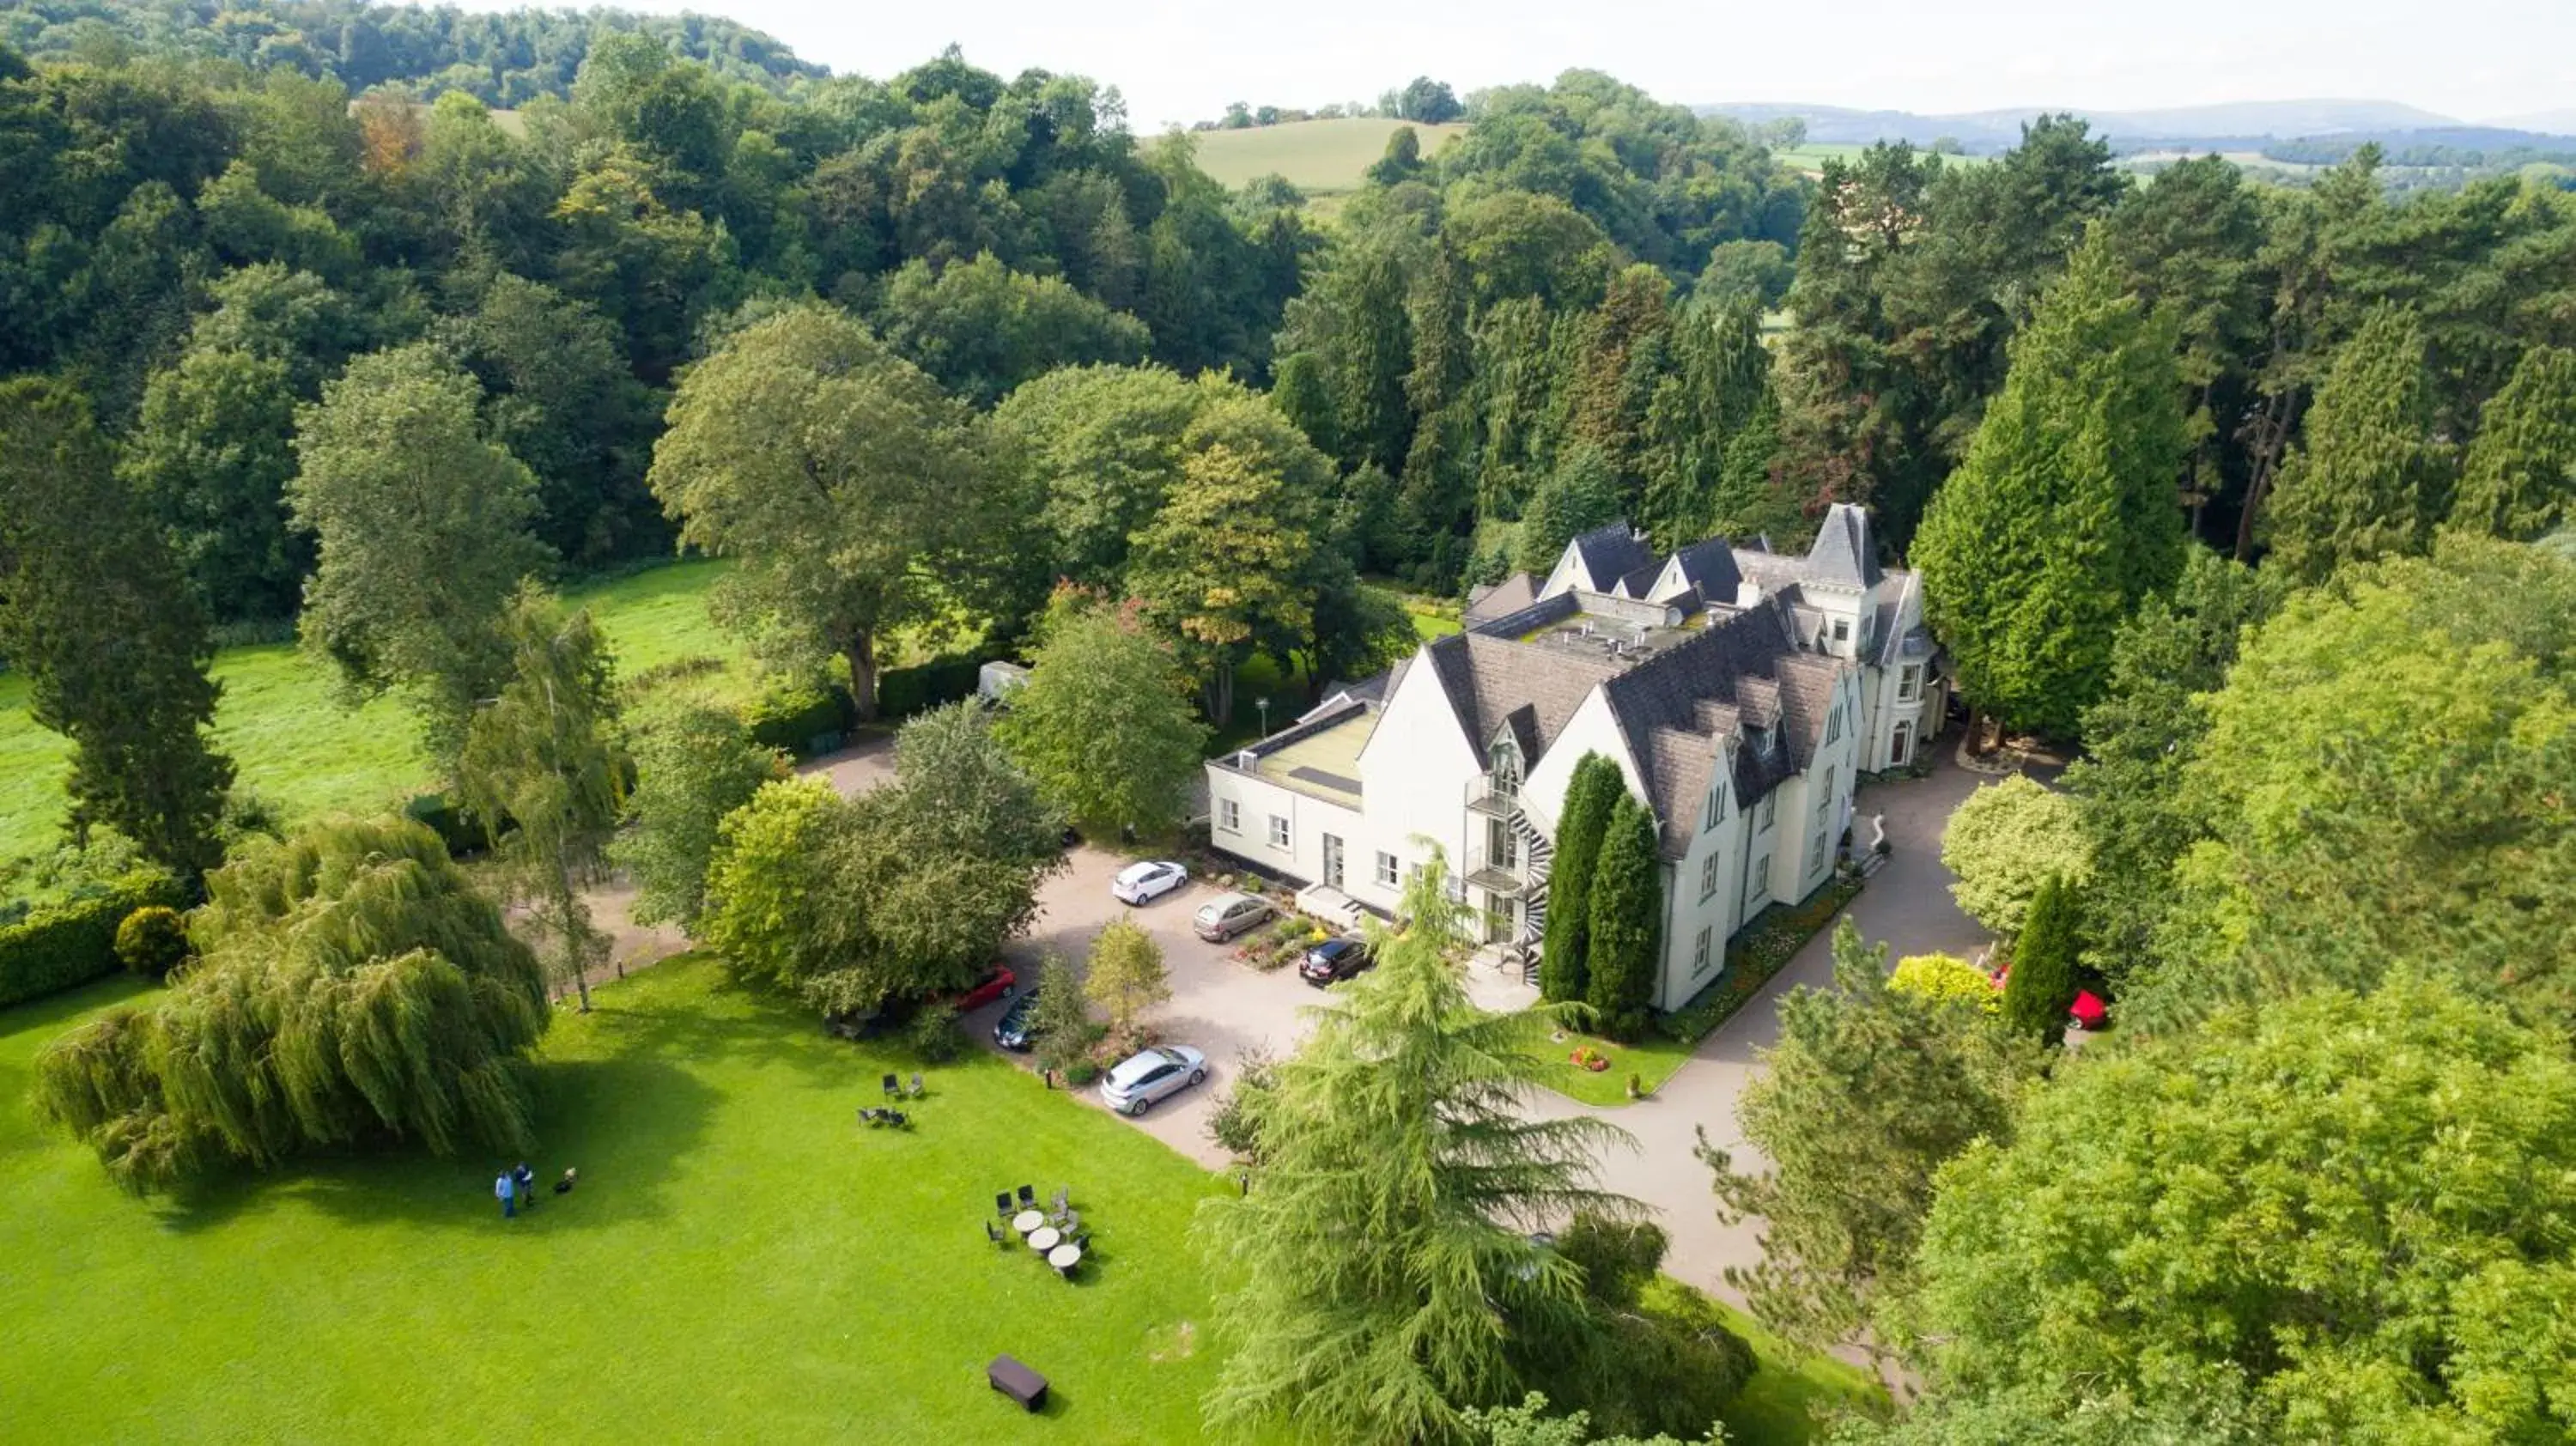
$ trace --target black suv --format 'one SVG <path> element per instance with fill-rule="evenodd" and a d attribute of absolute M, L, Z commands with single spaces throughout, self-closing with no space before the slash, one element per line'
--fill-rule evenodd
<path fill-rule="evenodd" d="M 1345 937 L 1329 940 L 1314 946 L 1306 952 L 1299 964 L 1299 974 L 1309 985 L 1321 988 L 1352 977 L 1373 967 L 1374 961 L 1366 944 L 1361 939 Z"/>

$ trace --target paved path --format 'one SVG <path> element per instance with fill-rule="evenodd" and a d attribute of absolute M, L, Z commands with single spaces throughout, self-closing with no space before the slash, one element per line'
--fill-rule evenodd
<path fill-rule="evenodd" d="M 1745 1147 L 1736 1118 L 1736 1102 L 1756 1070 L 1755 1055 L 1778 1038 L 1777 1002 L 1793 986 L 1825 986 L 1831 980 L 1830 925 L 1728 1023 L 1702 1041 L 1690 1060 L 1649 1100 L 1614 1108 L 1587 1107 L 1550 1092 L 1539 1097 L 1538 1112 L 1559 1117 L 1588 1112 L 1626 1129 L 1640 1148 L 1603 1160 L 1603 1184 L 1652 1205 L 1672 1241 L 1666 1271 L 1738 1304 L 1742 1297 L 1722 1281 L 1726 1267 L 1754 1265 L 1761 1258 L 1756 1227 L 1719 1224 L 1709 1170 L 1695 1157 L 1696 1131 L 1704 1128 L 1711 1143 L 1736 1154 L 1740 1167 L 1759 1167 L 1761 1156 Z M 1884 810 L 1892 855 L 1847 910 L 1867 939 L 1891 942 L 1890 958 L 1939 950 L 1969 955 L 1986 942 L 1985 933 L 1957 909 L 1948 890 L 1953 877 L 1939 862 L 1939 839 L 1951 811 L 1984 780 L 1945 762 L 1929 778 L 1866 786 L 1856 800 L 1857 833 L 1866 840 L 1870 814 Z"/>

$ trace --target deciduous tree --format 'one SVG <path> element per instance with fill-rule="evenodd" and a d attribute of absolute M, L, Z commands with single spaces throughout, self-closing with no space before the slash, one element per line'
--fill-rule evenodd
<path fill-rule="evenodd" d="M 646 719 L 631 738 L 637 780 L 628 798 L 626 830 L 610 845 L 609 857 L 632 876 L 636 891 L 632 914 L 637 921 L 694 927 L 706 903 L 706 883 L 722 820 L 786 770 L 785 756 L 753 741 L 737 715 L 728 709 L 684 702 Z"/>
<path fill-rule="evenodd" d="M 593 926 L 584 890 L 603 873 L 604 851 L 624 806 L 629 760 L 619 739 L 613 660 L 587 610 L 567 612 L 552 596 L 530 583 L 515 598 L 502 628 L 511 654 L 511 675 L 495 699 L 472 714 L 459 766 L 465 799 L 495 836 L 495 849 L 510 871 L 513 892 L 529 904 L 529 917 L 551 946 L 551 973 L 574 984 L 583 1012 L 589 1011 L 587 972 L 607 959 L 611 941 Z"/>
<path fill-rule="evenodd" d="M 747 327 L 684 377 L 655 453 L 650 483 L 689 544 L 738 560 L 719 583 L 712 602 L 718 619 L 773 655 L 811 660 L 818 652 L 845 660 L 860 717 L 875 717 L 878 644 L 887 630 L 931 616 L 939 600 L 939 574 L 975 534 L 986 475 L 975 419 L 918 369 L 890 353 L 858 320 L 832 307 L 805 303 Z"/>
<path fill-rule="evenodd" d="M 1076 605 L 1056 620 L 1034 655 L 1029 679 L 1012 696 L 1010 709 L 997 726 L 1005 746 L 1053 806 L 1072 819 L 1160 834 L 1178 826 L 1198 775 L 1206 731 L 1192 712 L 1189 684 L 1165 644 L 1147 634 L 1133 611 Z"/>
<path fill-rule="evenodd" d="M 1942 864 L 1958 877 L 1951 890 L 1964 913 L 2001 938 L 2009 939 L 2020 932 L 2031 903 L 2051 876 L 2083 881 L 2092 873 L 2080 806 L 2076 800 L 2019 775 L 1977 789 L 1953 811 L 1942 836 Z"/>
<path fill-rule="evenodd" d="M 1231 719 L 1235 670 L 1259 648 L 1282 656 L 1304 636 L 1312 620 L 1313 599 L 1299 584 L 1316 548 L 1312 498 L 1293 492 L 1279 472 L 1232 446 L 1218 442 L 1188 458 L 1182 483 L 1150 525 L 1135 536 L 1129 583 L 1151 620 L 1179 643 L 1181 654 L 1199 679 L 1209 716 L 1221 727 Z"/>
<path fill-rule="evenodd" d="M 543 973 L 534 955 L 507 932 L 498 908 L 474 891 L 436 836 L 416 823 L 335 820 L 316 825 L 286 842 L 259 842 L 207 879 L 212 898 L 192 922 L 203 957 L 149 1007 L 120 1006 L 49 1046 L 36 1063 L 36 1109 L 91 1146 L 118 1182 L 137 1193 L 178 1188 L 232 1161 L 270 1169 L 298 1153 L 356 1141 L 407 1140 L 446 1156 L 468 1146 L 517 1154 L 531 1145 L 533 1108 L 524 1059 L 548 1024 Z"/>
<path fill-rule="evenodd" d="M 307 645 L 331 657 L 346 682 L 363 693 L 398 686 L 411 696 L 433 758 L 452 771 L 476 702 L 497 693 L 512 664 L 500 621 L 519 583 L 543 562 L 543 550 L 526 531 L 535 507 L 535 478 L 507 450 L 489 441 L 479 422 L 480 387 L 431 345 L 417 344 L 361 357 L 296 416 L 299 470 L 288 493 L 296 526 L 317 537 L 318 561 L 299 624 Z"/>
<path fill-rule="evenodd" d="M 1084 983 L 1085 996 L 1107 1014 L 1111 1038 L 1123 1043 L 1137 1041 L 1141 1014 L 1170 997 L 1168 975 L 1160 948 L 1149 934 L 1130 920 L 1119 919 L 1104 928 L 1093 944 Z"/>
<path fill-rule="evenodd" d="M 2197 1402 L 2243 1409 L 2251 1431 L 2164 1440 L 2541 1440 L 2562 1432 L 2576 1263 L 2563 1180 L 2576 1166 L 2576 1074 L 2561 1034 L 2532 1028 L 2438 980 L 2402 975 L 2367 996 L 2334 989 L 2216 1015 L 2204 1026 L 2074 1058 L 2021 1110 L 2015 1136 L 1978 1142 L 1945 1168 L 1918 1255 L 1919 1290 L 1892 1322 L 1937 1404 L 2019 1398 L 2064 1422 L 2124 1410 L 2185 1416 Z"/>

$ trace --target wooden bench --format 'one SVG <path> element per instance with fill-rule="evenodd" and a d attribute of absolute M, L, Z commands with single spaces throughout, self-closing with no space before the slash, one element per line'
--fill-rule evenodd
<path fill-rule="evenodd" d="M 987 1367 L 988 1381 L 992 1388 L 1005 1394 L 1031 1412 L 1043 1409 L 1049 1386 L 1045 1378 L 1011 1356 L 1004 1354 L 996 1357 Z"/>

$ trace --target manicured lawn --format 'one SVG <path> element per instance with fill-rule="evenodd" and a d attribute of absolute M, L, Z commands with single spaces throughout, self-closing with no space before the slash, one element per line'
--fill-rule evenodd
<path fill-rule="evenodd" d="M 868 1132 L 853 1121 L 884 1071 L 912 1061 L 829 1039 L 801 1013 L 736 992 L 711 963 L 691 958 L 598 990 L 595 1015 L 562 1015 L 544 1048 L 541 1178 L 578 1165 L 581 1188 L 504 1223 L 490 1192 L 500 1160 L 345 1155 L 223 1185 L 192 1207 L 121 1196 L 80 1148 L 34 1130 L 22 1105 L 31 1055 L 78 1015 L 139 989 L 117 981 L 0 1017 L 0 1417 L 66 1440 L 313 1440 L 450 1441 L 794 1440 L 1175 1442 L 1198 1439 L 1198 1399 L 1215 1378 L 1206 1289 L 1184 1233 L 1196 1201 L 1224 1185 L 1131 1126 L 1048 1094 L 1034 1077 L 986 1055 L 933 1071 L 911 1133 Z M 1017 1246 L 998 1252 L 982 1234 L 994 1190 L 1026 1181 L 1045 1194 L 1068 1182 L 1100 1245 L 1080 1284 L 1068 1286 Z M 1051 1419 L 1032 1423 L 986 1386 L 981 1367 L 1007 1350 L 1055 1382 Z"/>
<path fill-rule="evenodd" d="M 1651 1094 L 1689 1059 L 1693 1047 L 1654 1033 L 1632 1044 L 1571 1032 L 1562 1043 L 1553 1043 L 1541 1058 L 1550 1067 L 1548 1086 L 1580 1102 L 1603 1107 L 1629 1103 L 1627 1084 L 1630 1073 L 1638 1074 L 1642 1087 Z M 1609 1068 L 1595 1072 L 1574 1065 L 1570 1057 L 1577 1047 L 1590 1046 L 1610 1059 Z"/>
<path fill-rule="evenodd" d="M 1886 1394 L 1866 1372 L 1831 1357 L 1800 1351 L 1779 1339 L 1747 1316 L 1719 1302 L 1728 1327 L 1754 1345 L 1761 1367 L 1725 1415 L 1730 1441 L 1738 1446 L 1788 1446 L 1816 1439 L 1815 1413 L 1845 1409 L 1884 1411 Z M 1660 1293 L 1681 1290 L 1677 1284 L 1661 1277 L 1647 1286 L 1650 1306 Z"/>
<path fill-rule="evenodd" d="M 332 670 L 289 644 L 224 649 L 211 670 L 224 689 L 214 729 L 218 744 L 234 759 L 240 783 L 278 808 L 289 821 L 335 810 L 372 810 L 398 803 L 423 787 L 427 775 L 412 720 L 398 700 L 387 696 L 352 709 L 339 696 Z M 571 600 L 591 607 L 613 645 L 623 676 L 680 658 L 705 655 L 728 661 L 725 672 L 687 680 L 692 690 L 723 690 L 750 671 L 742 649 L 707 620 L 704 593 L 724 564 L 694 560 L 571 591 Z M 62 780 L 69 749 L 59 737 L 36 726 L 26 708 L 26 679 L 0 674 L 0 859 L 49 847 L 60 821 Z"/>
<path fill-rule="evenodd" d="M 1321 195 L 1357 190 L 1363 183 L 1367 168 L 1383 156 L 1393 132 L 1409 124 L 1415 129 L 1425 158 L 1468 129 L 1464 123 L 1427 125 L 1371 117 L 1310 121 L 1235 130 L 1191 132 L 1199 168 L 1229 188 L 1238 188 L 1257 177 L 1277 173 L 1307 193 Z"/>

